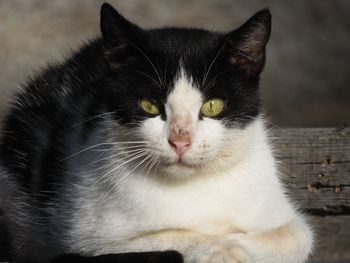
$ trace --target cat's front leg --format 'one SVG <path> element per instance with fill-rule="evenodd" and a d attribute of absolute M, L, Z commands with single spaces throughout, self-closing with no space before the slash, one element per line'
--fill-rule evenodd
<path fill-rule="evenodd" d="M 232 234 L 227 238 L 233 241 L 232 242 L 241 244 L 250 256 L 251 262 L 258 263 L 301 263 L 306 262 L 307 259 L 312 250 L 313 240 L 313 235 L 308 225 L 304 222 L 302 218 L 297 218 L 292 221 L 275 229 L 264 232 L 258 232 L 242 234 Z"/>
<path fill-rule="evenodd" d="M 134 251 L 138 252 L 149 251 L 154 251 L 175 250 L 181 253 L 185 263 L 246 263 L 251 262 L 247 253 L 241 246 L 228 238 L 224 236 L 211 236 L 193 232 L 180 230 L 173 230 L 169 231 L 164 231 L 140 237 L 129 241 L 121 245 L 117 245 L 117 250 L 123 252 Z"/>

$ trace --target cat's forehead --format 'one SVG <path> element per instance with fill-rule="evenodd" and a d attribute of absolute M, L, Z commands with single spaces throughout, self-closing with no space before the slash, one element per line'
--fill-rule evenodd
<path fill-rule="evenodd" d="M 165 28 L 161 29 L 155 29 L 147 31 L 148 37 L 144 44 L 145 52 L 154 65 L 150 65 L 147 60 L 145 66 L 150 68 L 150 72 L 154 71 L 153 66 L 160 72 L 157 72 L 166 83 L 164 92 L 168 95 L 172 92 L 179 93 L 179 91 L 184 91 L 183 87 L 188 87 L 188 91 L 193 91 L 200 92 L 202 82 L 211 63 L 222 45 L 222 34 L 200 29 L 176 28 Z M 211 70 L 213 73 L 214 68 L 213 64 Z"/>
<path fill-rule="evenodd" d="M 168 94 L 166 102 L 166 106 L 171 113 L 176 114 L 182 114 L 187 115 L 185 114 L 193 113 L 194 109 L 199 108 L 202 103 L 203 96 L 197 84 L 193 82 L 193 78 L 188 74 L 186 74 L 185 70 L 180 63 L 179 71 L 174 82 L 174 84 L 171 90 Z M 196 111 L 195 114 L 199 114 Z"/>
<path fill-rule="evenodd" d="M 160 28 L 160 29 L 147 30 L 148 40 L 148 47 L 153 50 L 161 52 L 165 54 L 177 55 L 183 57 L 183 58 L 197 56 L 195 55 L 202 56 L 206 54 L 202 51 L 210 52 L 212 50 L 216 50 L 222 39 L 222 34 L 202 29 L 192 28 Z"/>

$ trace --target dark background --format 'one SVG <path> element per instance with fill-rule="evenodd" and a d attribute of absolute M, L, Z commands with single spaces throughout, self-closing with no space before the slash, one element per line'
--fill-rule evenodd
<path fill-rule="evenodd" d="M 143 0 L 110 0 L 112 4 L 129 19 L 145 27 L 154 27 L 166 25 L 195 26 L 218 30 L 231 30 L 239 25 L 259 9 L 269 7 L 273 16 L 273 27 L 272 36 L 268 46 L 268 58 L 266 67 L 262 77 L 262 91 L 268 115 L 273 123 L 279 126 L 293 126 L 316 127 L 339 126 L 350 122 L 350 0 L 319 0 L 315 1 L 299 0 L 281 1 L 253 0 L 249 1 L 241 0 Z M 102 0 L 62 0 L 56 1 L 34 0 L 0 0 L 0 118 L 6 107 L 9 96 L 22 81 L 35 70 L 42 68 L 49 62 L 61 60 L 83 41 L 99 34 L 99 10 Z"/>

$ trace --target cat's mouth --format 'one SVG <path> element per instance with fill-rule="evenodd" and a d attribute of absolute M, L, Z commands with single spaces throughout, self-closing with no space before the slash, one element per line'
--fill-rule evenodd
<path fill-rule="evenodd" d="M 197 169 L 202 165 L 198 164 L 189 163 L 183 160 L 179 159 L 178 160 L 173 162 L 169 162 L 165 163 L 165 166 L 168 167 L 175 167 L 191 169 Z"/>
<path fill-rule="evenodd" d="M 187 161 L 188 162 L 183 161 L 179 162 L 178 160 L 174 161 L 167 160 L 169 161 L 161 163 L 163 164 L 161 170 L 166 174 L 176 178 L 182 178 L 195 175 L 203 169 L 203 165 L 201 164 L 192 163 Z"/>

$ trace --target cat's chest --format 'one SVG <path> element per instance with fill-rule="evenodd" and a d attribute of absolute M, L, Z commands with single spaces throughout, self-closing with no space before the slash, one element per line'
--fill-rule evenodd
<path fill-rule="evenodd" d="M 80 244 L 90 240 L 92 236 L 98 238 L 103 245 L 104 240 L 112 240 L 116 243 L 165 230 L 174 229 L 181 229 L 213 235 L 220 235 L 235 232 L 244 232 L 265 230 L 287 221 L 294 214 L 282 192 L 278 181 L 273 179 L 273 174 L 267 169 L 258 173 L 253 173 L 251 168 L 250 173 L 234 172 L 220 174 L 186 184 L 178 185 L 164 184 L 139 176 L 131 176 L 120 185 L 114 194 L 107 197 L 98 189 L 85 191 L 85 197 L 78 198 L 75 204 L 75 213 L 77 217 L 73 224 L 71 235 L 74 244 Z"/>
<path fill-rule="evenodd" d="M 115 209 L 107 209 L 110 211 L 108 217 L 114 220 L 116 228 L 122 225 L 125 227 L 120 231 L 131 229 L 142 232 L 147 231 L 156 231 L 176 228 L 192 230 L 212 234 L 221 234 L 236 231 L 240 231 L 241 227 L 239 221 L 244 217 L 249 217 L 251 213 L 247 206 L 251 201 L 249 196 L 245 190 L 241 180 L 235 180 L 229 176 L 219 176 L 206 180 L 193 181 L 191 183 L 179 185 L 164 185 L 144 179 L 138 180 L 130 180 L 120 191 L 119 201 L 115 205 Z"/>

